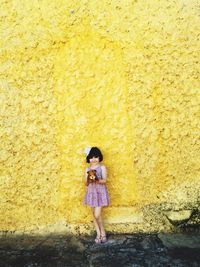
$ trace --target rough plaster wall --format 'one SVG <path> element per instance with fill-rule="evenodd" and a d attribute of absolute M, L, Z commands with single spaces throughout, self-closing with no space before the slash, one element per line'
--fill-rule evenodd
<path fill-rule="evenodd" d="M 26 229 L 40 225 L 51 224 L 63 218 L 68 222 L 90 221 L 87 208 L 83 207 L 81 202 L 84 194 L 84 188 L 81 182 L 84 167 L 83 148 L 88 145 L 97 145 L 102 148 L 109 171 L 108 185 L 113 206 L 128 206 L 137 204 L 141 207 L 145 204 L 169 202 L 176 202 L 176 207 L 183 202 L 198 202 L 199 188 L 199 104 L 200 100 L 198 75 L 199 71 L 198 51 L 199 7 L 198 1 L 62 1 L 23 1 L 15 1 L 1 1 L 1 65 L 0 69 L 1 87 L 1 117 L 2 123 L 1 140 L 1 230 Z M 97 107 L 92 99 L 93 95 L 98 101 Z M 120 214 L 121 209 L 115 209 Z M 93 110 L 91 114 L 89 107 Z"/>
<path fill-rule="evenodd" d="M 199 107 L 200 99 L 198 74 L 199 72 L 199 65 L 198 44 L 199 40 L 198 33 L 199 17 L 198 15 L 199 5 L 196 0 L 191 2 L 185 1 L 160 1 L 144 3 L 138 1 L 134 7 L 134 15 L 130 19 L 126 18 L 129 34 L 122 37 L 129 38 L 124 45 L 125 62 L 127 67 L 129 93 L 130 113 L 133 119 L 132 123 L 135 143 L 134 156 L 138 190 L 143 201 L 148 203 L 150 198 L 152 202 L 158 202 L 163 201 L 172 202 L 176 200 L 176 191 L 183 183 L 188 185 L 185 188 L 181 186 L 183 195 L 180 202 L 185 200 L 185 194 L 188 194 L 197 200 L 196 188 L 191 184 L 193 180 L 199 193 Z M 165 192 L 169 192 L 168 188 L 174 196 L 170 198 Z M 119 23 L 122 27 L 124 27 L 124 23 Z"/>
<path fill-rule="evenodd" d="M 59 173 L 60 168 L 58 158 L 59 154 L 56 143 L 56 100 L 53 94 L 54 89 L 52 76 L 53 70 L 53 57 L 50 46 L 52 42 L 47 35 L 41 33 L 42 29 L 47 32 L 47 28 L 41 24 L 42 17 L 38 13 L 38 8 L 30 5 L 28 1 L 23 5 L 16 1 L 1 1 L 1 77 L 0 89 L 1 97 L 1 152 L 0 154 L 1 164 L 0 194 L 1 198 L 0 207 L 1 212 L 0 225 L 1 230 L 11 230 L 31 228 L 36 228 L 40 225 L 44 224 L 53 223 L 57 220 L 58 213 Z"/>
<path fill-rule="evenodd" d="M 78 36 L 70 38 L 70 40 L 57 56 L 56 67 L 58 100 L 60 104 L 59 110 L 61 114 L 60 129 L 60 142 L 63 153 L 63 157 L 62 180 L 61 187 L 63 199 L 63 212 L 65 211 L 66 217 L 71 220 L 83 218 L 86 221 L 88 214 L 88 208 L 83 208 L 82 200 L 77 202 L 78 194 L 83 199 L 85 190 L 82 181 L 85 165 L 85 155 L 83 152 L 85 147 L 95 145 L 101 148 L 105 157 L 104 161 L 107 166 L 109 174 L 108 183 L 109 190 L 112 192 L 112 206 L 129 205 L 135 201 L 135 194 L 136 188 L 133 165 L 133 160 L 131 146 L 132 140 L 130 136 L 131 131 L 127 108 L 127 89 L 124 68 L 120 47 L 91 31 L 88 25 L 84 25 L 81 30 L 74 27 L 75 32 L 79 31 Z"/>

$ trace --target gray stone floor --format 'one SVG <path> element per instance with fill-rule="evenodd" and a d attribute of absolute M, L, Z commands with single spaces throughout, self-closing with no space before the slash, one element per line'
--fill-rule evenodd
<path fill-rule="evenodd" d="M 0 237 L 0 267 L 87 267 L 130 267 L 161 266 L 165 267 L 170 266 L 175 266 L 179 267 L 186 266 L 200 266 L 200 234 L 199 233 L 159 234 L 129 234 L 117 235 L 109 234 L 107 243 L 98 245 L 94 243 L 94 237 L 88 236 L 64 236 L 52 235 L 44 237 L 34 236 Z"/>

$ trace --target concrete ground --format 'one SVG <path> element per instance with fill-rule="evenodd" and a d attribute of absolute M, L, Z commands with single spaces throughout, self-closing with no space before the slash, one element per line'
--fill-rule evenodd
<path fill-rule="evenodd" d="M 200 266 L 200 233 L 199 233 L 159 234 L 121 234 L 119 235 L 109 234 L 107 243 L 98 245 L 94 243 L 94 237 L 90 236 L 64 236 L 52 235 L 43 237 L 39 236 L 26 236 L 10 237 L 2 236 L 0 239 L 0 267 L 88 267 L 142 267 L 161 266 L 166 267 L 175 266 L 179 267 Z"/>

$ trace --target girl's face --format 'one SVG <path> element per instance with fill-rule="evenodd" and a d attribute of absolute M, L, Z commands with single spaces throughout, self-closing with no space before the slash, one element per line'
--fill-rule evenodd
<path fill-rule="evenodd" d="M 91 164 L 95 164 L 94 165 L 99 163 L 99 157 L 92 157 L 94 158 L 90 158 L 89 160 Z"/>

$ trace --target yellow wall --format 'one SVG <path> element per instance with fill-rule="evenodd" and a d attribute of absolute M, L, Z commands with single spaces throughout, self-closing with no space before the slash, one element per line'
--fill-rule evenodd
<path fill-rule="evenodd" d="M 200 99 L 198 73 L 199 68 L 198 47 L 199 17 L 196 1 L 150 1 L 66 1 L 16 1 L 1 1 L 1 33 L 0 44 L 1 127 L 1 148 L 0 207 L 1 211 L 0 230 L 29 230 L 63 221 L 68 224 L 90 223 L 91 217 L 88 208 L 82 205 L 85 188 L 82 182 L 85 165 L 85 156 L 83 151 L 86 146 L 97 146 L 101 148 L 105 157 L 104 163 L 108 168 L 108 187 L 111 199 L 111 207 L 104 212 L 108 223 L 134 221 L 146 205 L 159 205 L 163 203 L 171 203 L 179 207 L 184 203 L 198 203 L 199 185 L 199 107 Z"/>

